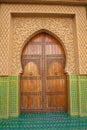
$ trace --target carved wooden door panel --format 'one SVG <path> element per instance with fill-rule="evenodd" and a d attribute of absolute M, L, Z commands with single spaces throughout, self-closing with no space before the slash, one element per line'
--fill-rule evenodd
<path fill-rule="evenodd" d="M 23 72 L 21 75 L 21 95 L 20 100 L 21 104 L 21 112 L 41 111 L 67 111 L 67 106 L 66 87 L 66 75 L 64 74 L 65 58 L 64 50 L 60 44 L 56 39 L 51 36 L 45 33 L 42 33 L 35 36 L 35 37 L 30 40 L 24 48 L 22 54 L 22 60 Z"/>
<path fill-rule="evenodd" d="M 45 39 L 45 62 L 46 78 L 45 76 L 46 82 L 46 90 L 45 94 L 46 100 L 46 109 L 49 111 L 62 111 L 66 112 L 67 110 L 67 96 L 66 91 L 67 93 L 66 88 L 66 75 L 64 74 L 65 60 L 65 56 L 64 51 L 60 43 L 58 43 L 58 41 L 51 37 L 46 36 Z"/>

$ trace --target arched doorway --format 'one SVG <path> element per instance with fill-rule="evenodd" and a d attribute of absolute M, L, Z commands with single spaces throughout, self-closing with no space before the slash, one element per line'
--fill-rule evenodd
<path fill-rule="evenodd" d="M 54 111 L 67 112 L 67 96 L 66 79 L 66 75 L 64 74 L 65 60 L 65 54 L 64 50 L 62 46 L 58 41 L 57 39 L 46 33 L 42 32 L 43 33 L 38 34 L 31 39 L 25 46 L 22 52 L 22 62 L 23 72 L 20 77 L 21 77 L 21 87 L 20 92 L 21 90 L 20 103 L 20 108 L 22 113 L 27 112 L 40 112 L 44 111 L 45 112 Z"/>

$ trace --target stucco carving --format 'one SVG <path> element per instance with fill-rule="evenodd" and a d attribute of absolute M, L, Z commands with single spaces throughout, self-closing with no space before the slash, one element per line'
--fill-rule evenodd
<path fill-rule="evenodd" d="M 18 75 L 20 72 L 21 66 L 19 63 L 20 59 L 21 49 L 20 49 L 25 42 L 28 37 L 38 30 L 42 29 L 46 29 L 52 32 L 60 38 L 63 43 L 66 47 L 65 47 L 67 51 L 67 67 L 66 67 L 69 73 L 74 73 L 87 74 L 87 65 L 86 67 L 87 59 L 87 47 L 86 43 L 87 39 L 86 32 L 86 11 L 85 7 L 76 6 L 72 6 L 52 5 L 37 5 L 19 4 L 2 4 L 1 6 L 0 19 L 1 34 L 0 49 L 0 75 L 6 75 L 11 74 Z M 26 16 L 26 14 L 31 14 L 32 16 L 38 14 L 39 17 L 37 19 L 33 17 L 33 18 L 27 15 L 27 16 L 24 20 L 24 16 Z M 73 16 L 73 18 L 63 18 L 66 16 Z M 66 36 L 65 32 L 70 35 Z M 50 18 L 53 14 L 54 18 Z M 71 53 L 72 55 L 71 60 L 70 57 Z M 14 17 L 14 15 L 18 16 L 19 17 Z M 71 63 L 68 63 L 70 59 Z M 46 13 L 48 16 L 45 17 Z M 20 35 L 17 33 L 20 32 Z M 59 27 L 57 30 L 57 26 Z M 44 16 L 42 15 L 45 14 Z M 19 25 L 20 22 L 20 27 Z M 75 27 L 70 27 L 73 26 Z M 61 28 L 63 29 L 58 29 Z M 17 34 L 18 36 L 15 35 Z"/>
<path fill-rule="evenodd" d="M 33 17 L 14 17 L 13 24 L 14 29 L 13 30 L 13 49 L 14 55 L 12 59 L 13 59 L 12 64 L 13 62 L 12 73 L 14 73 L 16 69 L 20 70 L 19 72 L 21 72 L 21 67 L 20 64 L 21 66 L 20 62 L 22 49 L 26 43 L 26 39 L 28 40 L 29 37 L 33 35 L 33 33 L 42 29 L 48 30 L 53 33 L 58 37 L 59 37 L 59 40 L 60 38 L 62 42 L 64 47 L 65 47 L 66 51 L 67 62 L 66 67 L 66 71 L 68 71 L 70 73 L 74 72 L 75 74 L 75 56 L 74 49 L 73 32 L 73 19 L 71 18 L 49 18 Z M 17 66 L 14 64 L 17 63 Z"/>

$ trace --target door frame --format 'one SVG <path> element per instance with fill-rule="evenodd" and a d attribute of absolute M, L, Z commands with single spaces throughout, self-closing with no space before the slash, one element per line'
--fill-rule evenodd
<path fill-rule="evenodd" d="M 59 42 L 62 46 L 64 50 L 65 54 L 65 61 L 64 74 L 66 74 L 66 78 L 68 74 L 67 74 L 66 70 L 67 56 L 65 47 L 63 43 L 60 39 L 61 38 L 59 38 L 53 33 L 47 30 L 43 29 L 40 30 L 34 33 L 28 38 L 27 39 L 25 43 L 22 48 L 21 53 L 22 54 L 22 52 L 24 48 L 27 43 L 28 42 L 29 42 L 31 38 L 32 38 L 36 35 L 42 33 L 46 33 L 53 37 L 58 41 L 59 41 Z M 67 91 L 66 89 L 67 101 L 67 113 L 69 111 L 69 107 L 68 94 L 67 81 L 66 79 L 66 87 Z M 23 68 L 22 67 L 22 72 L 23 72 Z M 21 65 L 22 66 L 22 62 Z M 21 73 L 20 74 L 21 76 Z M 20 105 L 20 104 L 19 103 L 19 105 Z M 21 56 L 22 56 L 22 55 L 21 55 Z"/>

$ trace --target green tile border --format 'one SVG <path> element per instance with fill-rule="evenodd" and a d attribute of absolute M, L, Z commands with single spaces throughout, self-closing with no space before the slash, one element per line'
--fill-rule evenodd
<path fill-rule="evenodd" d="M 78 81 L 79 85 L 78 83 L 79 93 L 79 115 L 82 116 L 87 116 L 87 75 L 79 75 L 78 77 Z"/>
<path fill-rule="evenodd" d="M 3 76 L 5 77 L 0 77 L 0 118 L 8 118 L 9 116 L 9 104 L 8 106 L 9 102 L 9 80 L 7 76 Z M 2 113 L 3 113 L 3 114 L 2 115 Z"/>
<path fill-rule="evenodd" d="M 73 74 L 69 75 L 68 76 L 68 82 L 69 86 L 68 84 L 69 99 L 68 98 L 69 104 L 69 110 L 70 108 L 69 113 L 71 116 L 77 115 L 81 117 L 87 116 L 87 75 L 80 75 L 82 74 L 78 75 Z M 73 112 L 73 108 L 72 103 L 73 105 L 72 100 L 73 96 L 72 95 L 72 91 L 71 87 L 73 83 L 71 82 L 73 81 L 77 82 L 77 86 L 76 84 L 77 88 L 77 97 L 76 101 L 77 99 L 78 110 L 75 114 L 75 112 Z"/>
<path fill-rule="evenodd" d="M 68 75 L 68 101 L 69 109 L 69 113 L 71 116 L 75 116 L 78 115 L 78 108 L 79 110 L 78 105 L 78 75 L 72 74 L 73 75 Z"/>
<path fill-rule="evenodd" d="M 9 103 L 10 101 L 9 106 L 10 106 L 9 111 L 9 116 L 11 117 L 20 115 L 19 114 L 19 77 L 15 76 L 10 76 L 9 79 L 9 87 L 10 91 L 9 94 L 10 96 Z"/>
<path fill-rule="evenodd" d="M 87 97 L 86 91 L 87 93 L 87 75 L 82 75 L 71 74 L 67 75 L 67 83 L 68 99 L 68 111 L 69 115 L 74 116 L 78 115 L 84 117 L 82 116 L 87 116 L 87 105 L 86 101 Z M 20 89 L 19 80 L 20 82 L 20 76 L 1 76 L 0 79 L 0 83 L 1 87 L 2 91 L 7 89 L 6 93 L 7 97 L 6 103 L 8 103 L 4 106 L 1 107 L 4 108 L 6 105 L 6 110 L 5 108 L 6 113 L 4 113 L 4 110 L 2 108 L 3 112 L 3 116 L 1 113 L 0 118 L 17 117 L 19 115 L 20 111 L 20 103 L 19 99 Z M 12 95 L 9 94 L 13 94 L 13 91 L 15 91 L 14 94 L 15 97 L 16 95 L 16 100 L 13 96 L 12 99 L 10 99 Z M 2 88 L 2 86 L 3 84 L 5 88 Z M 0 91 L 0 98 L 2 94 L 1 93 Z M 11 104 L 12 103 L 14 102 L 15 100 L 15 104 Z M 2 100 L 2 101 L 6 99 L 2 99 L 0 101 Z M 13 105 L 16 107 L 14 109 Z M 13 89 L 12 87 L 13 85 Z"/>
<path fill-rule="evenodd" d="M 0 90 L 1 88 L 0 96 L 1 97 L 0 102 L 0 106 L 1 104 L 0 109 L 1 109 L 0 112 L 1 112 L 0 117 L 1 118 L 15 117 L 19 115 L 19 76 L 1 76 L 0 79 Z M 11 84 L 13 85 L 13 89 L 12 87 L 10 92 L 10 84 Z M 3 95 L 1 92 L 3 92 L 4 93 L 5 91 L 5 95 L 3 98 L 2 94 Z M 6 99 L 6 100 L 4 103 L 3 101 Z M 10 109 L 11 111 L 13 113 L 10 113 Z M 7 113 L 4 112 L 5 110 L 6 112 Z M 15 100 L 15 105 L 14 103 Z M 4 88 L 5 86 L 5 90 Z M 14 104 L 14 108 L 13 106 Z M 3 116 L 2 114 L 3 112 Z M 14 96 L 16 97 L 13 97 Z"/>

